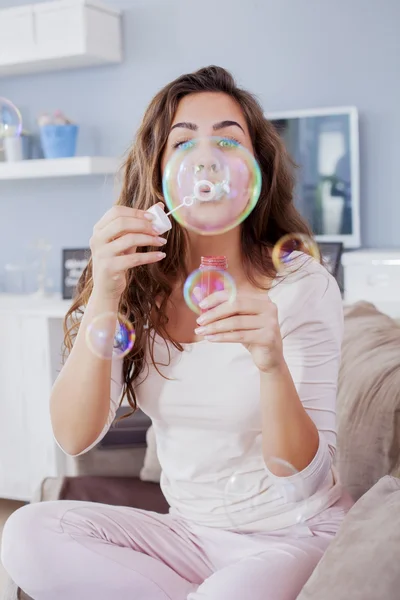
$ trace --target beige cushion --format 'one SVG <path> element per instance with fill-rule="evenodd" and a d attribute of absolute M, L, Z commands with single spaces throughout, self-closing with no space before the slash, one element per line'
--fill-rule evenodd
<path fill-rule="evenodd" d="M 359 498 L 383 476 L 389 474 L 395 475 L 399 473 L 400 455 L 400 327 L 389 317 L 379 312 L 373 305 L 362 302 L 345 309 L 345 326 L 337 403 L 338 431 L 336 462 L 343 485 L 355 499 Z"/>
<path fill-rule="evenodd" d="M 398 557 L 400 545 L 400 480 L 387 476 L 382 479 L 356 503 L 346 516 L 338 533 L 296 600 L 394 600 L 400 597 L 400 571 Z"/>

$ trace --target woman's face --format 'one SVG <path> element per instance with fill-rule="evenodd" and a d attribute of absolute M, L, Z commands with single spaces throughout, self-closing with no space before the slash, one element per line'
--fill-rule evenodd
<path fill-rule="evenodd" d="M 229 212 L 242 212 L 248 201 L 248 195 L 246 191 L 246 182 L 233 181 L 237 177 L 246 178 L 237 163 L 239 150 L 234 148 L 238 143 L 254 155 L 252 144 L 244 116 L 240 107 L 230 96 L 223 93 L 205 92 L 187 95 L 181 100 L 171 126 L 167 143 L 162 158 L 161 166 L 163 174 L 169 160 L 178 149 L 184 150 L 183 154 L 184 166 L 180 167 L 179 176 L 181 182 L 187 181 L 183 195 L 199 181 L 208 181 L 215 185 L 222 184 L 225 178 L 226 170 L 225 157 L 230 165 L 230 186 L 244 189 L 242 198 L 236 196 L 234 201 L 228 197 L 214 200 L 207 196 L 207 189 L 197 188 L 203 199 L 195 202 L 192 206 L 179 209 L 187 212 L 181 216 L 194 225 L 194 230 L 219 229 L 217 224 L 236 220 Z M 200 139 L 196 147 L 191 147 L 191 140 Z M 222 142 L 215 143 L 215 138 L 223 138 Z M 210 138 L 214 138 L 213 144 Z M 232 148 L 228 148 L 231 142 Z"/>

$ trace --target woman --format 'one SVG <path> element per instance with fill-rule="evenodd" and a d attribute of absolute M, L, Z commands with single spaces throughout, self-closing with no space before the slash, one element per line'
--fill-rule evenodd
<path fill-rule="evenodd" d="M 91 241 L 92 260 L 81 280 L 79 295 L 68 316 L 78 315 L 67 336 L 69 356 L 55 384 L 51 399 L 51 415 L 55 438 L 66 453 L 74 456 L 86 451 L 103 437 L 113 420 L 123 388 L 133 409 L 137 403 L 153 420 L 163 474 L 162 489 L 171 507 L 169 516 L 132 509 L 77 502 L 53 502 L 24 507 L 11 516 L 4 531 L 3 561 L 13 579 L 36 600 L 126 599 L 221 600 L 294 600 L 335 534 L 348 507 L 332 467 L 335 444 L 335 400 L 342 331 L 341 299 L 336 283 L 316 260 L 307 260 L 281 278 L 272 267 L 271 249 L 285 233 L 310 233 L 292 204 L 293 179 L 282 143 L 253 96 L 237 87 L 230 74 L 220 67 L 210 67 L 178 78 L 157 94 L 146 113 L 126 163 L 124 186 L 118 203 L 96 224 Z M 175 149 L 194 137 L 215 135 L 216 128 L 219 135 L 236 140 L 256 157 L 262 172 L 262 190 L 257 206 L 242 224 L 221 235 L 207 237 L 182 229 L 175 221 L 167 239 L 161 238 L 145 209 L 162 200 L 161 175 Z M 197 268 L 203 255 L 226 255 L 239 294 L 233 303 L 222 292 L 208 297 L 202 319 L 187 309 L 181 290 L 187 274 Z M 86 347 L 85 330 L 97 315 L 122 312 L 134 323 L 137 337 L 133 351 L 122 362 L 101 360 Z M 232 480 L 258 492 L 237 497 L 228 491 Z M 283 466 L 289 462 L 298 473 L 288 473 Z"/>

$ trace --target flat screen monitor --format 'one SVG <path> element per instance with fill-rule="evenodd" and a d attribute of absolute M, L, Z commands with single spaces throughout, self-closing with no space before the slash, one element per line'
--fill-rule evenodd
<path fill-rule="evenodd" d="M 353 107 L 336 108 L 292 111 L 267 114 L 267 118 L 272 122 L 283 139 L 287 149 L 298 168 L 296 173 L 295 204 L 302 216 L 306 218 L 311 226 L 317 241 L 326 242 L 342 242 L 345 248 L 360 247 L 359 148 L 358 117 L 357 109 Z"/>

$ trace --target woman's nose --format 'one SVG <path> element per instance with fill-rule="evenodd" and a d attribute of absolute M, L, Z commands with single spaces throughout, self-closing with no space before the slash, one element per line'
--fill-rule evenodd
<path fill-rule="evenodd" d="M 203 176 L 212 173 L 218 173 L 221 169 L 219 162 L 212 158 L 211 159 L 201 160 L 195 164 L 194 169 L 195 174 Z"/>

